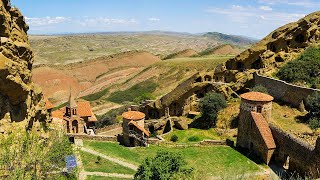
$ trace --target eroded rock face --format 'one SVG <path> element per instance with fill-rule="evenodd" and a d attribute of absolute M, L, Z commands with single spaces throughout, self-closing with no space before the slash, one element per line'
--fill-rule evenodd
<path fill-rule="evenodd" d="M 9 0 L 2 0 L 0 3 L 0 126 L 3 132 L 4 133 L 10 131 L 10 126 L 15 126 L 19 125 L 24 126 L 28 129 L 39 126 L 39 122 L 46 122 L 49 116 L 45 107 L 45 103 L 40 89 L 36 87 L 31 80 L 31 72 L 33 60 L 33 54 L 28 39 L 27 32 L 29 28 L 25 22 L 24 18 L 18 9 L 11 7 Z"/>
<path fill-rule="evenodd" d="M 247 82 L 250 78 L 243 72 L 259 72 L 260 74 L 269 75 L 286 63 L 296 58 L 308 47 L 314 45 L 319 44 L 320 40 L 320 11 L 311 14 L 303 18 L 296 22 L 288 24 L 279 28 L 271 33 L 262 40 L 236 57 L 227 61 L 214 75 L 219 75 L 224 74 L 226 82 L 239 82 L 238 80 L 245 78 Z"/>

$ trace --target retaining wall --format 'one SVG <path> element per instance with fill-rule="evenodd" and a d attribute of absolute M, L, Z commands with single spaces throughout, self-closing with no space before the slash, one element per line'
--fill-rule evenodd
<path fill-rule="evenodd" d="M 80 134 L 82 135 L 78 134 L 66 134 L 70 137 L 74 137 L 76 139 L 90 140 L 103 141 L 115 142 L 119 141 L 117 140 L 117 136 L 109 136 L 93 135 L 84 135 Z"/>
<path fill-rule="evenodd" d="M 254 79 L 255 85 L 261 85 L 267 88 L 269 94 L 273 96 L 275 99 L 289 104 L 297 108 L 299 107 L 302 101 L 306 102 L 305 101 L 305 99 L 310 95 L 315 92 L 320 92 L 320 90 L 316 89 L 309 88 L 293 85 L 281 80 L 274 79 L 269 77 L 262 76 L 255 73 L 254 75 Z"/>
<path fill-rule="evenodd" d="M 271 130 L 274 138 L 276 142 L 277 148 L 275 152 L 275 160 L 281 164 L 281 165 L 285 164 L 288 159 L 289 161 L 289 170 L 299 172 L 302 176 L 309 175 L 316 177 L 320 177 L 320 153 L 319 145 L 317 144 L 317 148 L 313 147 L 289 134 L 278 128 L 272 125 L 269 126 Z M 319 143 L 319 138 L 317 143 Z"/>
<path fill-rule="evenodd" d="M 96 129 L 96 133 L 98 134 L 102 132 L 108 131 L 116 128 L 119 128 L 123 125 L 121 123 L 117 123 L 117 124 L 110 125 L 102 128 Z"/>

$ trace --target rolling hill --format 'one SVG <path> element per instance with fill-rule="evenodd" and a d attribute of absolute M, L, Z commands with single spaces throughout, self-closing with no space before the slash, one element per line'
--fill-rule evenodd
<path fill-rule="evenodd" d="M 199 53 L 192 49 L 187 49 L 182 51 L 181 51 L 170 54 L 163 58 L 163 60 L 172 59 L 179 58 L 188 57 L 197 56 L 198 54 Z"/>
<path fill-rule="evenodd" d="M 225 45 L 221 45 L 213 48 L 209 48 L 199 53 L 200 56 L 213 55 L 237 55 L 242 52 L 241 51 L 238 47 L 230 45 L 231 44 L 223 44 Z"/>
<path fill-rule="evenodd" d="M 242 38 L 240 42 L 238 38 L 230 38 L 234 36 L 226 35 L 222 36 L 219 38 L 214 38 L 201 35 L 182 33 L 155 31 L 149 32 L 130 32 L 114 33 L 80 34 L 56 35 L 49 36 L 33 35 L 29 36 L 31 45 L 35 55 L 35 65 L 44 64 L 57 65 L 62 64 L 66 64 L 94 59 L 102 56 L 106 56 L 123 52 L 139 50 L 147 51 L 157 56 L 164 57 L 170 54 L 188 49 L 192 49 L 198 52 L 202 51 L 210 47 L 215 47 L 219 45 L 228 43 L 232 45 L 250 46 L 253 40 Z"/>

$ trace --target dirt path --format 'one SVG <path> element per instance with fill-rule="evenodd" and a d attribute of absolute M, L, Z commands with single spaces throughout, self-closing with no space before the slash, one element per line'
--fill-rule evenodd
<path fill-rule="evenodd" d="M 124 178 L 128 179 L 132 179 L 135 177 L 132 175 L 123 174 L 111 173 L 95 172 L 83 172 L 84 174 L 84 176 L 96 176 L 111 177 Z"/>
<path fill-rule="evenodd" d="M 103 158 L 118 164 L 120 165 L 134 170 L 137 171 L 138 167 L 138 166 L 132 164 L 127 162 L 125 162 L 121 160 L 107 156 L 96 151 L 83 147 L 82 146 L 81 150 L 94 155 L 99 156 Z"/>

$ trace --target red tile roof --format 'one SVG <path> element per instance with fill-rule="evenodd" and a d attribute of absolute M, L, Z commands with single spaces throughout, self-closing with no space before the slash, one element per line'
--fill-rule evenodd
<path fill-rule="evenodd" d="M 122 115 L 123 118 L 130 120 L 140 120 L 145 118 L 145 114 L 141 112 L 137 111 L 127 111 L 129 112 L 124 112 Z"/>
<path fill-rule="evenodd" d="M 54 107 L 52 103 L 47 99 L 45 99 L 45 103 L 46 109 L 49 109 L 47 110 L 52 109 L 54 108 Z"/>
<path fill-rule="evenodd" d="M 267 94 L 258 92 L 247 92 L 249 93 L 245 93 L 239 96 L 241 97 L 241 98 L 252 101 L 264 102 L 273 101 L 274 98 L 271 96 Z"/>
<path fill-rule="evenodd" d="M 139 126 L 136 122 L 132 121 L 131 120 L 128 124 L 128 125 L 132 124 L 133 125 L 137 128 L 143 132 L 144 132 L 144 133 L 148 138 L 150 136 L 149 132 L 143 127 Z"/>
<path fill-rule="evenodd" d="M 78 112 L 79 116 L 84 117 L 89 117 L 93 115 L 91 108 L 90 103 L 86 101 L 81 101 L 83 102 L 77 102 L 77 104 Z"/>
<path fill-rule="evenodd" d="M 78 115 L 81 117 L 88 117 L 88 120 L 91 122 L 97 122 L 97 119 L 92 110 L 91 107 L 90 103 L 86 101 L 80 101 L 82 102 L 77 102 Z M 52 117 L 60 118 L 63 119 L 63 117 L 66 112 L 66 107 L 64 107 L 60 109 L 53 112 L 52 113 Z"/>
<path fill-rule="evenodd" d="M 63 119 L 63 117 L 65 113 L 66 112 L 64 112 L 60 110 L 57 110 L 52 112 L 52 117 L 55 118 Z"/>
<path fill-rule="evenodd" d="M 261 113 L 251 112 L 251 115 L 262 137 L 268 149 L 275 149 L 276 147 L 276 145 L 270 128 L 266 120 Z"/>

